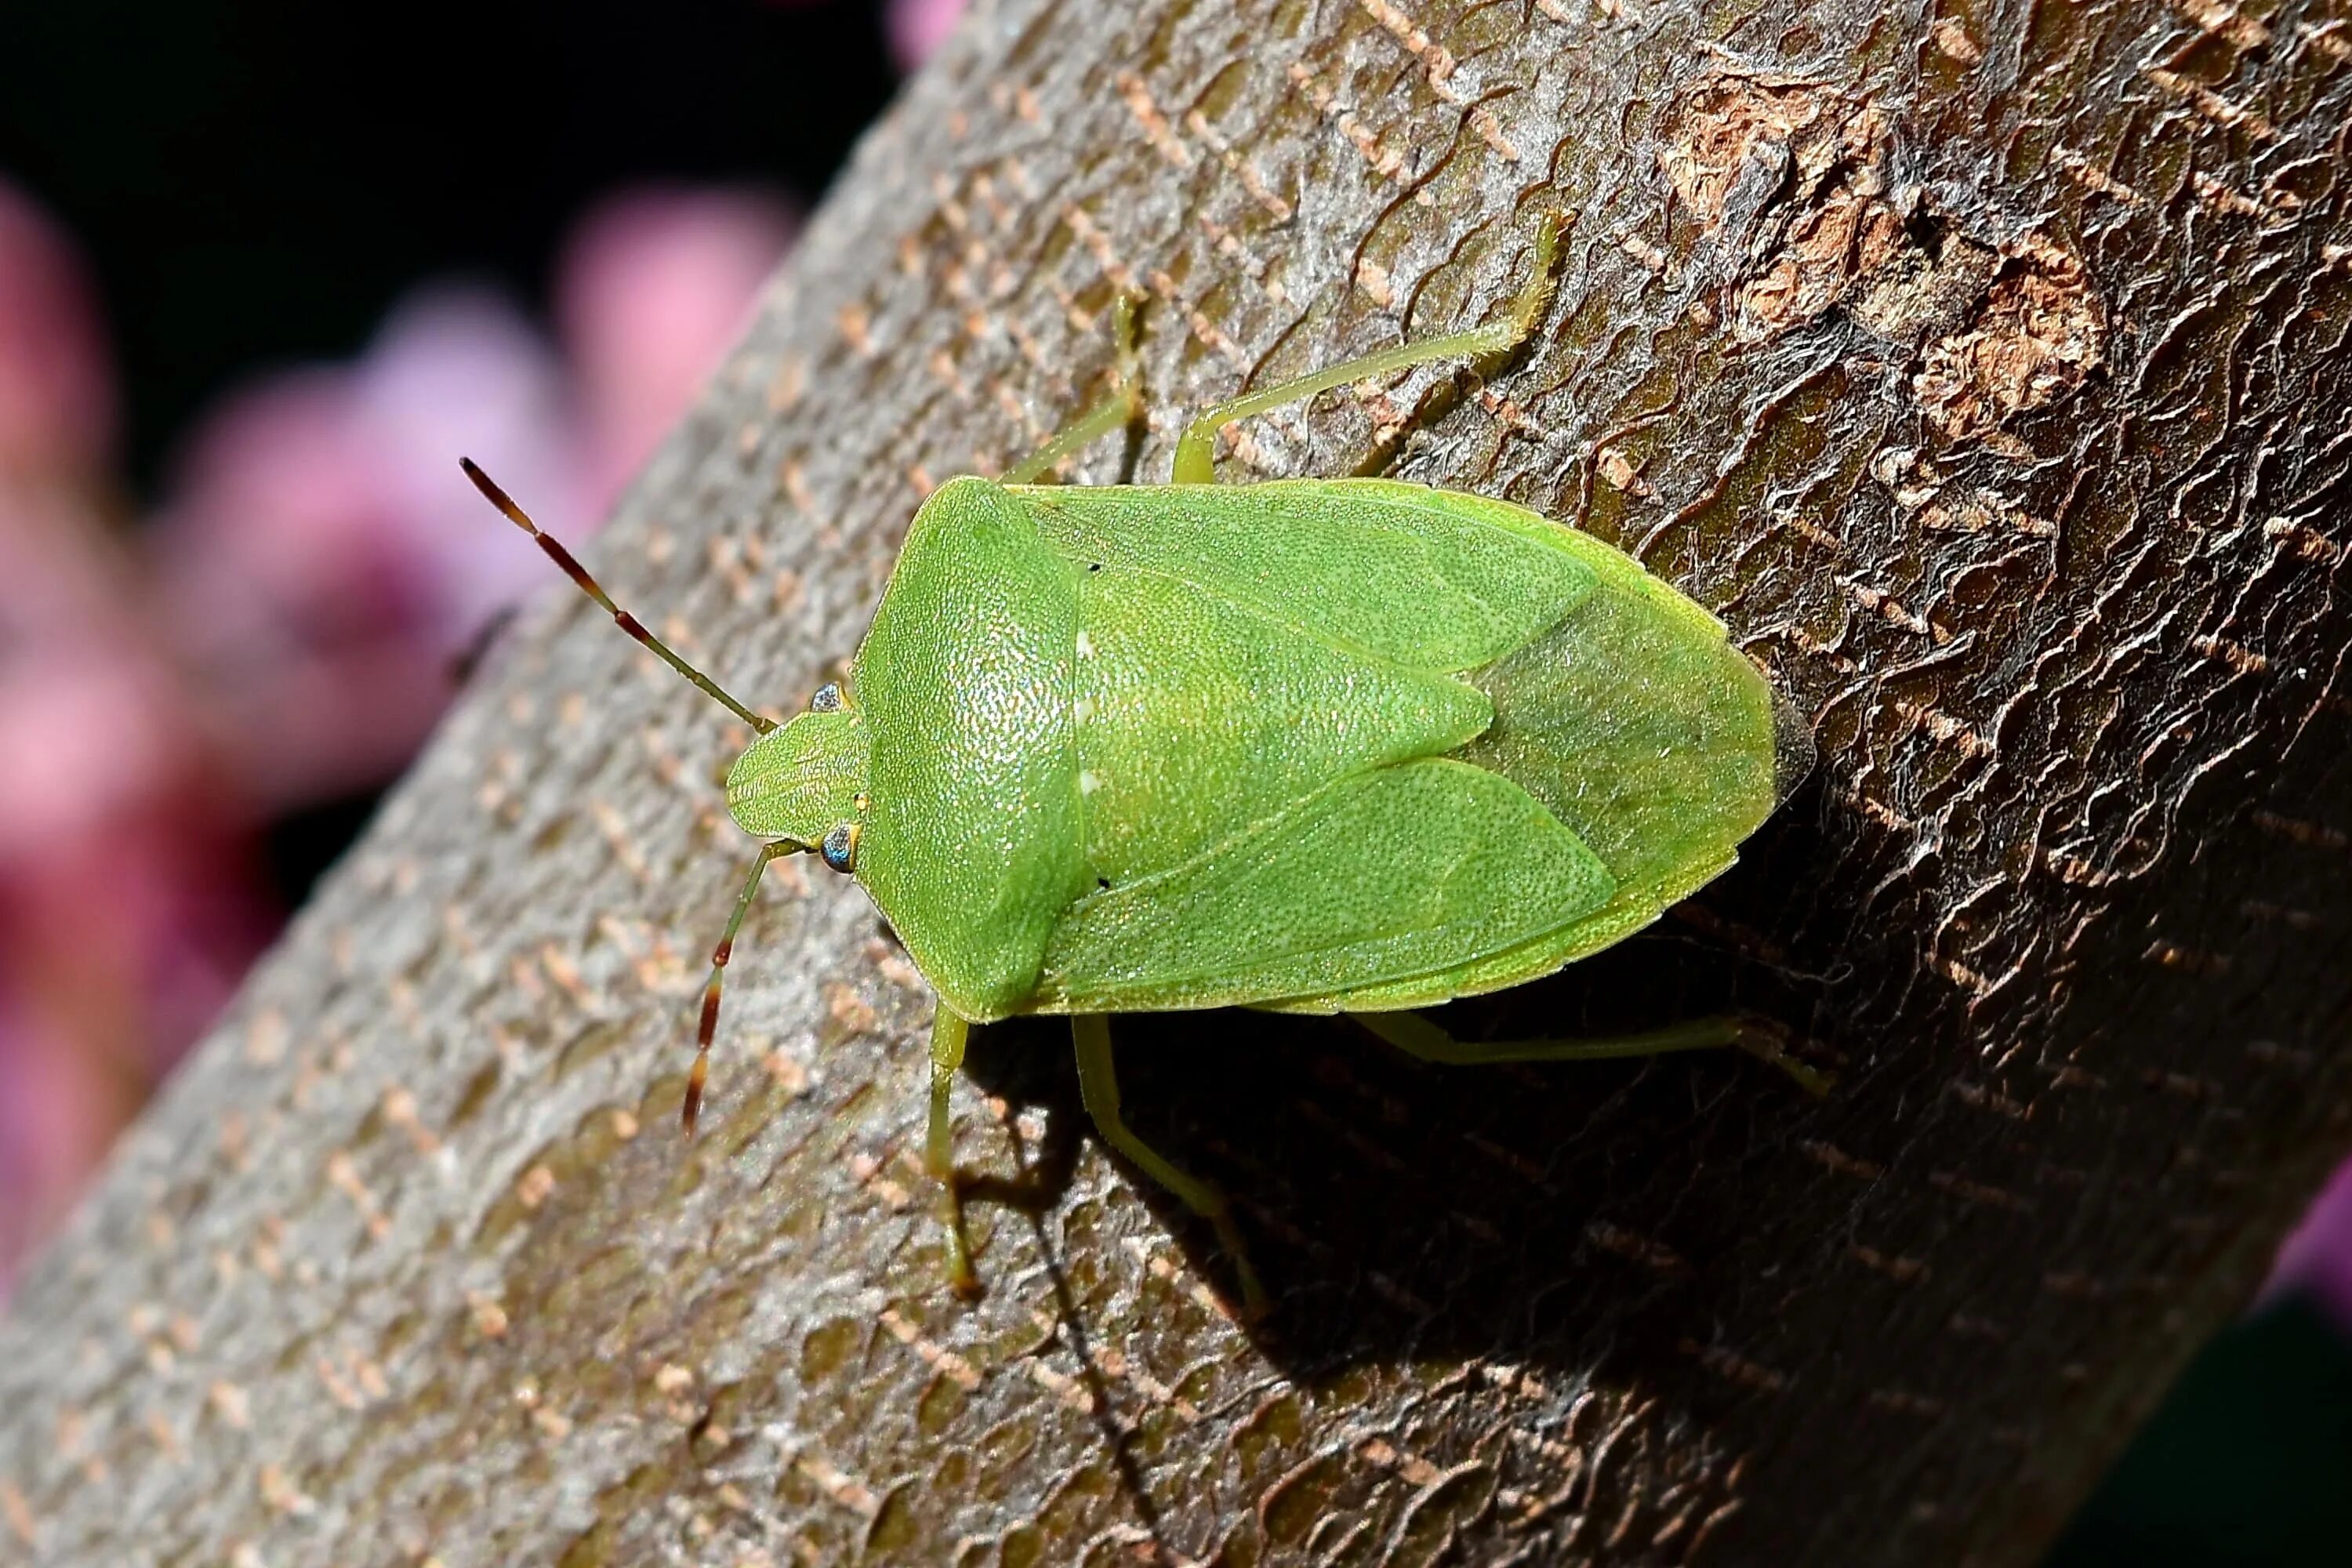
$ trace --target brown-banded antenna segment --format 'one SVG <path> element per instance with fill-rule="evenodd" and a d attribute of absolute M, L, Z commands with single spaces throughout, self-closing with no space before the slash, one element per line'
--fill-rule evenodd
<path fill-rule="evenodd" d="M 459 465 L 470 481 L 499 511 L 538 542 L 541 548 L 586 595 L 611 615 L 620 628 L 659 657 L 698 688 L 740 718 L 761 734 L 776 728 L 776 722 L 752 711 L 646 629 L 633 616 L 620 607 L 562 542 L 543 531 L 470 458 L 461 457 Z"/>
<path fill-rule="evenodd" d="M 772 860 L 783 855 L 811 852 L 815 847 L 792 840 L 777 840 L 762 846 L 739 897 L 723 935 L 714 950 L 710 973 L 704 992 L 698 1032 L 697 1052 L 681 1108 L 681 1122 L 688 1137 L 697 1130 L 707 1083 L 710 1049 L 715 1037 L 725 972 L 747 913 L 758 891 L 765 869 Z"/>

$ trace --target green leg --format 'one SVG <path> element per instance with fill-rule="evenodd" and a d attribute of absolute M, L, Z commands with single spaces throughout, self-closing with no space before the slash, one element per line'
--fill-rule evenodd
<path fill-rule="evenodd" d="M 1315 396 L 1327 390 L 1438 359 L 1465 358 L 1479 361 L 1509 354 L 1526 342 L 1549 306 L 1554 286 L 1553 265 L 1564 221 L 1559 214 L 1546 216 L 1535 237 L 1535 253 L 1528 279 L 1506 317 L 1487 326 L 1430 339 L 1404 342 L 1214 406 L 1192 418 L 1181 436 L 1173 462 L 1172 483 L 1190 484 L 1214 482 L 1213 458 L 1216 435 L 1225 425 Z"/>
<path fill-rule="evenodd" d="M 1784 1070 L 1811 1094 L 1826 1095 L 1831 1079 L 1783 1053 L 1761 1032 L 1729 1017 L 1709 1017 L 1643 1034 L 1581 1040 L 1554 1039 L 1485 1042 L 1462 1041 L 1412 1012 L 1350 1013 L 1355 1021 L 1392 1046 L 1418 1058 L 1445 1065 L 1492 1065 L 1515 1062 L 1582 1060 L 1658 1055 L 1685 1050 L 1738 1047 Z"/>
<path fill-rule="evenodd" d="M 1034 482 L 1065 458 L 1108 433 L 1133 423 L 1142 413 L 1140 380 L 1136 345 L 1136 301 L 1123 293 L 1114 307 L 1117 387 L 1109 395 L 1003 475 L 1000 482 L 1010 485 Z"/>
<path fill-rule="evenodd" d="M 1071 1018 L 1082 1096 L 1087 1109 L 1105 1141 L 1212 1225 L 1241 1279 L 1245 1316 L 1255 1319 L 1263 1314 L 1268 1302 L 1249 1262 L 1224 1194 L 1214 1184 L 1183 1173 L 1143 1142 L 1123 1122 L 1108 1021 L 1101 1015 L 1074 1015 Z"/>
<path fill-rule="evenodd" d="M 971 1025 L 941 1002 L 937 1003 L 930 1043 L 932 1074 L 924 1163 L 928 1173 L 943 1183 L 946 1197 L 946 1223 L 951 1289 L 967 1299 L 978 1294 L 979 1285 L 964 1232 L 960 1173 L 955 1165 L 950 1117 L 950 1097 L 953 1081 L 964 1057 Z"/>

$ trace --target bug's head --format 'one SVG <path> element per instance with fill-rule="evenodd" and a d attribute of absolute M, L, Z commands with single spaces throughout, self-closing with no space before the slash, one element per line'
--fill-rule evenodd
<path fill-rule="evenodd" d="M 760 737 L 734 762 L 725 789 L 730 815 L 745 832 L 765 838 L 788 838 L 820 847 L 824 858 L 835 870 L 853 870 L 867 777 L 867 738 L 862 716 L 835 685 L 820 689 L 809 710 Z"/>

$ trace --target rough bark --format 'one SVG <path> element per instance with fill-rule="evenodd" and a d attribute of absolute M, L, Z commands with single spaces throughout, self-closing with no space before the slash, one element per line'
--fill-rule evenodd
<path fill-rule="evenodd" d="M 950 1299 L 919 1154 L 927 994 L 853 889 L 784 865 L 741 945 L 706 1137 L 673 1134 L 700 958 L 745 862 L 711 778 L 742 733 L 553 587 L 26 1286 L 0 1342 L 0 1554 L 52 1563 L 814 1562 L 1297 1562 L 2029 1563 L 2189 1350 L 2248 1299 L 2277 1236 L 2346 1141 L 2352 984 L 2346 400 L 2351 31 L 2296 4 L 1805 5 L 997 0 L 868 141 L 748 339 L 595 552 L 618 592 L 736 683 L 789 710 L 855 645 L 915 501 L 940 478 L 1000 466 L 1097 387 L 1115 289 L 1148 293 L 1146 475 L 1164 471 L 1177 407 L 1315 361 L 1471 321 L 1510 285 L 1537 210 L 1575 214 L 1559 304 L 1533 351 L 1486 389 L 1433 372 L 1241 432 L 1233 476 L 1346 472 L 1418 398 L 1453 399 L 1400 454 L 1404 475 L 1517 499 L 1622 543 L 1717 610 L 1815 720 L 1822 765 L 1734 872 L 1643 940 L 1455 1018 L 1468 1031 L 1585 1030 L 1738 1005 L 1780 1019 L 1841 1084 L 1820 1103 L 1738 1058 L 1449 1073 L 1399 1060 L 1343 1022 L 1192 1015 L 1120 1026 L 1136 1122 L 1233 1193 L 1278 1310 L 1244 1329 L 1219 1303 L 1232 1279 L 1205 1229 L 1085 1138 L 1060 1034 L 1011 1026 L 982 1037 L 959 1123 L 968 1162 L 1036 1173 L 1045 1206 L 980 1205 L 987 1299 Z"/>

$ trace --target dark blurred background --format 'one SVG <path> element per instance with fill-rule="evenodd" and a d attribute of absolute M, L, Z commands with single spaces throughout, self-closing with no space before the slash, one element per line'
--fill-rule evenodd
<path fill-rule="evenodd" d="M 422 279 L 454 271 L 477 273 L 541 307 L 566 233 L 601 199 L 638 182 L 744 184 L 805 201 L 819 192 L 897 85 L 881 6 L 871 0 L 674 0 L 660 7 L 604 0 L 431 0 L 366 13 L 363 31 L 345 8 L 274 0 L 168 5 L 121 0 L 36 5 L 10 2 L 4 57 L 13 62 L 0 102 L 0 159 L 76 241 L 103 304 L 121 374 L 124 471 L 149 488 L 184 432 L 223 391 L 260 368 L 359 351 L 387 308 Z"/>
<path fill-rule="evenodd" d="M 60 1219 L 98 1162 L 420 744 L 502 611 L 548 576 L 457 475 L 455 455 L 474 454 L 556 532 L 584 539 L 719 359 L 852 143 L 953 22 L 962 0 L 474 0 L 363 12 L 276 0 L 0 0 L 0 1287 Z M 2207 1352 L 2060 1547 L 2058 1564 L 2352 1562 L 2352 1178 L 2342 1174 L 2287 1249 L 2265 1305 Z"/>
<path fill-rule="evenodd" d="M 585 537 L 714 365 L 856 139 L 954 19 L 961 0 L 676 0 L 660 7 L 590 0 L 439 0 L 373 12 L 291 3 L 0 2 L 0 1285 L 63 1214 L 97 1161 L 420 744 L 503 608 L 543 583 L 544 563 L 506 534 L 453 468 L 468 451 L 560 533 Z"/>

